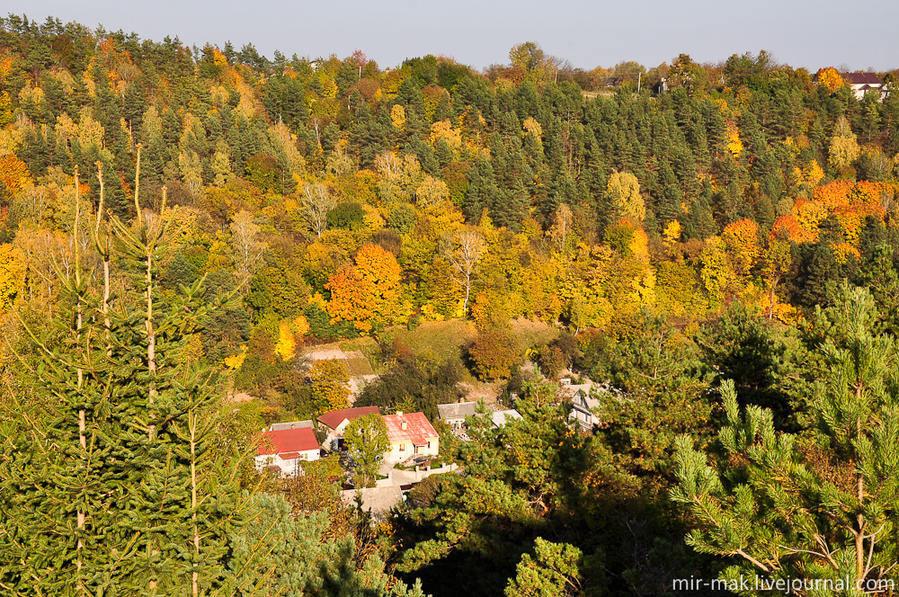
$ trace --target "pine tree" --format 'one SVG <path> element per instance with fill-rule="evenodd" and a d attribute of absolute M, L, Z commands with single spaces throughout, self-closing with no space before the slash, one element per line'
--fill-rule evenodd
<path fill-rule="evenodd" d="M 810 406 L 816 425 L 803 434 L 777 433 L 771 411 L 753 405 L 740 410 L 733 382 L 724 383 L 723 392 L 727 423 L 718 436 L 725 451 L 715 466 L 708 464 L 708 456 L 694 448 L 689 437 L 678 438 L 677 471 L 679 486 L 671 493 L 674 500 L 687 506 L 699 524 L 686 540 L 699 552 L 730 558 L 734 563 L 723 574 L 733 580 L 741 574 L 761 574 L 770 579 L 826 579 L 832 582 L 848 580 L 850 586 L 827 594 L 860 595 L 863 582 L 896 579 L 895 565 L 899 552 L 895 523 L 899 514 L 899 423 L 896 338 L 876 334 L 872 330 L 877 314 L 868 290 L 843 286 L 834 298 L 834 307 L 817 311 L 816 331 L 824 337 L 820 349 L 826 379 L 817 385 Z"/>

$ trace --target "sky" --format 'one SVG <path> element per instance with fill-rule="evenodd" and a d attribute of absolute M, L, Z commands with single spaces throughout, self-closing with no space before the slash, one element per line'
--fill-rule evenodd
<path fill-rule="evenodd" d="M 137 34 L 157 41 L 170 34 L 188 45 L 223 44 L 230 40 L 236 49 L 249 42 L 269 58 L 276 49 L 287 55 L 314 58 L 335 54 L 343 59 L 359 48 L 383 68 L 399 65 L 405 58 L 431 54 L 448 56 L 479 69 L 491 64 L 508 62 L 508 49 L 519 42 L 535 40 L 547 54 L 566 59 L 574 66 L 589 69 L 634 59 L 650 68 L 685 52 L 698 62 L 721 62 L 734 53 L 769 51 L 776 61 L 814 70 L 823 66 L 883 70 L 899 68 L 899 0 L 757 0 L 750 2 L 699 0 L 538 1 L 534 0 L 429 0 L 331 1 L 246 0 L 129 2 L 121 0 L 2 0 L 0 14 L 12 12 L 42 21 L 48 16 Z"/>

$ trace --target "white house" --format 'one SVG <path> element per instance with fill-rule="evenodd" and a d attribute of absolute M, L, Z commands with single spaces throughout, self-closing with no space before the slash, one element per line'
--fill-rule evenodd
<path fill-rule="evenodd" d="M 312 427 L 297 427 L 288 429 L 265 430 L 260 438 L 255 459 L 255 468 L 260 471 L 267 469 L 276 470 L 283 477 L 290 477 L 301 473 L 300 462 L 318 460 L 320 456 L 320 447 Z"/>
<path fill-rule="evenodd" d="M 850 87 L 853 93 L 857 99 L 863 99 L 866 92 L 871 91 L 876 91 L 879 97 L 883 97 L 884 92 L 889 90 L 884 86 L 882 78 L 876 73 L 870 72 L 853 72 L 851 73 L 844 73 L 841 75 L 843 79 Z"/>

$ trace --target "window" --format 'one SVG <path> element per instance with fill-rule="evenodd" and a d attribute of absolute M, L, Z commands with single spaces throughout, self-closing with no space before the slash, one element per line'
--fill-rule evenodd
<path fill-rule="evenodd" d="M 399 451 L 403 452 L 404 450 L 405 452 L 405 443 L 400 443 L 399 447 Z"/>
<path fill-rule="evenodd" d="M 427 443 L 427 448 L 430 449 L 431 447 L 431 443 L 429 440 Z"/>

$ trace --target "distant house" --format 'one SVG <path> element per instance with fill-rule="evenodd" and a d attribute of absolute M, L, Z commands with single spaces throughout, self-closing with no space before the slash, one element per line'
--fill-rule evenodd
<path fill-rule="evenodd" d="M 330 411 L 319 416 L 317 420 L 320 427 L 328 434 L 322 445 L 329 451 L 334 451 L 340 448 L 346 426 L 353 420 L 360 417 L 371 414 L 380 414 L 380 409 L 376 406 L 369 406 L 365 407 L 354 407 Z"/>
<path fill-rule="evenodd" d="M 844 73 L 841 75 L 843 79 L 850 87 L 853 93 L 857 99 L 862 99 L 867 91 L 877 91 L 878 95 L 882 97 L 883 93 L 888 91 L 884 85 L 882 79 L 877 73 L 869 72 L 853 72 L 851 73 Z"/>
<path fill-rule="evenodd" d="M 599 406 L 599 400 L 592 397 L 593 383 L 589 382 L 581 384 L 572 384 L 570 379 L 562 379 L 562 391 L 568 394 L 571 400 L 572 405 L 572 409 L 569 415 L 569 420 L 576 421 L 584 430 L 592 430 L 595 425 L 600 423 L 591 410 Z"/>
<path fill-rule="evenodd" d="M 396 463 L 404 461 L 415 456 L 436 456 L 439 451 L 439 436 L 424 414 L 420 412 L 412 413 L 404 413 L 400 411 L 393 415 L 384 415 L 390 447 L 383 460 L 388 463 Z"/>
<path fill-rule="evenodd" d="M 455 430 L 462 429 L 464 426 L 466 417 L 475 415 L 477 402 L 459 402 L 455 403 L 441 404 L 437 406 L 440 419 Z"/>
<path fill-rule="evenodd" d="M 303 461 L 312 461 L 320 459 L 320 447 L 312 427 L 298 427 L 290 429 L 267 430 L 262 433 L 259 441 L 255 463 L 256 469 L 261 471 L 267 469 L 275 470 L 283 477 L 295 476 L 300 472 L 299 463 Z"/>
<path fill-rule="evenodd" d="M 493 411 L 490 415 L 494 426 L 498 428 L 502 427 L 511 420 L 521 419 L 522 415 L 515 409 L 503 410 Z"/>

